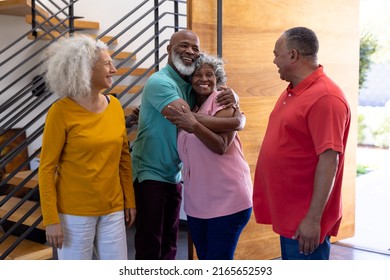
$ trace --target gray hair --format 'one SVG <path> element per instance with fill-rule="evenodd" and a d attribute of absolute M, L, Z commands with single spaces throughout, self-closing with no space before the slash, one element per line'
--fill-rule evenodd
<path fill-rule="evenodd" d="M 289 50 L 296 49 L 301 56 L 312 57 L 316 59 L 319 48 L 319 43 L 316 34 L 311 29 L 304 27 L 294 27 L 284 32 L 286 39 L 286 45 Z"/>
<path fill-rule="evenodd" d="M 99 57 L 100 52 L 107 49 L 107 45 L 99 40 L 95 40 L 89 36 L 83 35 L 77 35 L 79 36 L 63 38 L 52 44 L 48 49 L 45 54 L 43 66 L 44 77 L 47 88 L 56 94 L 61 98 L 66 97 L 72 97 L 77 98 L 89 96 L 91 93 L 91 83 L 92 69 Z"/>
<path fill-rule="evenodd" d="M 216 78 L 216 85 L 218 86 L 226 84 L 227 78 L 224 68 L 224 63 L 223 59 L 216 56 L 210 55 L 206 53 L 201 53 L 195 64 L 195 71 L 199 69 L 204 65 L 206 64 L 212 66 L 215 72 Z"/>

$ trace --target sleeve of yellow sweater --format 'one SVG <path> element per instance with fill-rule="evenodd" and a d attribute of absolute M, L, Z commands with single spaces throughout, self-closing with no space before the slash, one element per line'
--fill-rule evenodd
<path fill-rule="evenodd" d="M 41 206 L 43 217 L 43 224 L 46 225 L 55 224 L 60 222 L 57 206 L 57 193 L 55 183 L 55 175 L 57 166 L 66 138 L 66 132 L 65 125 L 61 117 L 61 112 L 59 112 L 58 104 L 54 103 L 52 107 L 49 110 L 46 119 L 42 143 L 42 147 L 40 157 L 39 176 L 39 185 Z"/>
<path fill-rule="evenodd" d="M 120 161 L 119 173 L 120 177 L 120 182 L 123 190 L 124 198 L 124 202 L 125 208 L 135 208 L 135 198 L 133 186 L 132 173 L 132 165 L 131 161 L 128 141 L 127 132 L 125 124 L 124 123 L 123 143 L 122 147 L 122 151 Z M 123 120 L 125 119 L 123 114 Z"/>

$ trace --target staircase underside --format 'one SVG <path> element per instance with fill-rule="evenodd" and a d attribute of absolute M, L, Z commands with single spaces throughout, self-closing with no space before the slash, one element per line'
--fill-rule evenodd
<path fill-rule="evenodd" d="M 52 247 L 25 239 L 15 249 L 11 254 L 6 257 L 6 260 L 47 260 L 53 258 L 53 252 Z M 4 242 L 0 244 L 0 255 L 18 238 L 15 236 L 9 236 Z M 0 237 L 2 234 L 0 232 Z"/>
<path fill-rule="evenodd" d="M 0 0 L 0 14 L 10 15 L 17 16 L 23 16 L 30 15 L 31 13 L 31 0 Z M 47 12 L 45 10 L 38 6 L 36 6 L 36 10 L 37 9 L 43 14 L 47 16 Z"/>
<path fill-rule="evenodd" d="M 74 27 L 77 29 L 81 29 L 85 30 L 86 29 L 93 30 L 97 30 L 101 27 L 100 26 L 99 22 L 88 21 L 76 19 L 74 21 Z M 46 21 L 45 20 L 45 19 L 37 15 L 36 20 L 37 24 L 41 24 Z M 25 21 L 26 19 L 26 23 L 31 24 L 32 22 L 32 18 L 31 13 L 26 16 Z M 53 26 L 59 24 L 59 20 L 58 20 L 54 18 L 49 21 Z M 46 22 L 45 26 L 50 26 L 50 24 Z M 67 25 L 69 25 L 68 21 L 63 22 Z"/>

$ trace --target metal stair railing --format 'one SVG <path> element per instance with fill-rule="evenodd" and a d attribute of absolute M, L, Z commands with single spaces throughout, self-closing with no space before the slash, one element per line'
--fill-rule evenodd
<path fill-rule="evenodd" d="M 19 154 L 33 144 L 39 147 L 9 173 L 7 177 L 0 178 L 0 193 L 18 173 L 28 167 L 40 152 L 40 140 L 44 127 L 44 118 L 51 105 L 56 99 L 44 86 L 42 75 L 39 71 L 42 61 L 41 57 L 46 48 L 63 36 L 72 36 L 75 31 L 74 24 L 73 6 L 78 0 L 67 1 L 63 0 L 32 0 L 32 29 L 0 51 L 0 69 L 6 71 L 0 74 L 0 97 L 7 97 L 0 105 L 0 136 L 4 136 L 15 128 L 19 130 L 0 145 L 0 171 L 4 172 L 7 165 L 14 161 Z M 126 94 L 131 88 L 141 83 L 153 70 L 158 71 L 161 65 L 166 59 L 167 55 L 159 50 L 169 43 L 168 38 L 177 30 L 186 28 L 186 25 L 179 26 L 179 18 L 186 19 L 186 1 L 176 0 L 147 1 L 142 2 L 100 34 L 97 39 L 115 31 L 116 35 L 106 44 L 110 47 L 118 38 L 124 42 L 113 52 L 112 57 L 117 62 L 116 57 L 130 45 L 139 46 L 130 55 L 115 65 L 118 69 L 128 63 L 132 63 L 131 67 L 121 76 L 116 78 L 112 87 L 104 92 L 109 93 L 114 87 L 131 75 L 134 70 L 143 65 L 147 65 L 144 73 L 134 78 L 122 92 L 116 95 L 123 107 L 134 106 L 134 102 L 142 92 L 142 88 L 134 94 Z M 0 221 L 0 227 L 26 201 L 36 201 L 36 206 L 25 214 L 20 220 L 10 227 L 0 239 L 0 244 L 20 226 L 39 205 L 39 186 L 35 184 L 21 199 Z M 40 215 L 0 257 L 4 259 L 37 227 L 42 220 Z M 36 169 L 4 196 L 0 202 L 0 208 L 28 183 L 38 173 Z M 36 4 L 48 11 L 49 16 L 45 16 L 37 9 L 33 9 Z M 166 26 L 160 26 L 162 19 L 173 23 Z M 151 15 L 153 19 L 147 23 L 142 23 L 143 19 Z M 146 40 L 140 37 L 148 31 L 151 35 Z M 25 139 L 20 144 L 16 141 L 21 135 L 25 135 Z M 23 44 L 28 36 L 35 38 L 30 42 Z M 37 23 L 37 16 L 43 18 L 43 22 Z M 135 15 L 141 10 L 145 12 L 140 16 Z M 47 36 L 51 36 L 53 40 L 43 40 Z M 22 52 L 27 58 L 20 59 Z M 163 8 L 169 12 L 160 13 Z M 54 32 L 58 32 L 58 36 L 53 36 Z M 37 36 L 39 30 L 43 34 Z M 136 62 L 132 62 L 136 56 Z M 52 4 L 49 9 L 48 3 Z M 154 61 L 149 64 L 148 60 Z M 11 150 L 6 148 L 12 146 Z"/>

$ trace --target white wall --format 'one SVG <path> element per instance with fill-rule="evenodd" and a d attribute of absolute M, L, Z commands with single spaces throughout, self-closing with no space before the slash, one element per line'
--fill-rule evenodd
<path fill-rule="evenodd" d="M 84 33 L 100 34 L 134 8 L 144 1 L 140 0 L 117 0 L 113 1 L 101 0 L 79 0 L 75 5 L 75 16 L 82 16 L 84 20 L 93 21 L 98 21 L 100 24 L 100 31 L 85 31 Z M 31 27 L 25 22 L 24 17 L 4 15 L 0 15 L 0 50 L 14 41 L 28 31 Z M 15 60 L 0 66 L 0 78 L 21 61 L 40 48 L 44 44 L 36 44 L 33 48 L 21 54 Z M 110 46 L 110 49 L 115 50 L 123 43 L 130 39 L 148 23 L 153 20 L 153 12 L 151 15 L 144 17 L 141 22 L 144 26 L 138 25 L 133 27 L 120 38 L 118 46 Z M 152 26 L 148 31 L 144 32 L 140 38 L 124 50 L 131 52 L 135 51 L 144 40 L 153 35 L 154 29 Z M 31 42 L 24 38 L 20 43 L 7 52 L 0 54 L 0 64 L 18 49 Z M 26 71 L 17 71 L 8 77 L 0 81 L 0 90 L 2 90 Z M 18 84 L 16 87 L 0 95 L 0 104 L 2 104 L 23 86 Z M 131 16 L 131 20 L 137 18 L 153 7 L 154 1 L 149 1 L 142 9 Z M 130 23 L 126 20 L 107 35 L 114 36 Z M 160 14 L 168 10 L 173 11 L 173 2 L 167 0 L 160 9 Z M 160 28 L 165 25 L 173 25 L 173 16 L 169 15 L 164 17 L 160 23 Z M 31 113 L 31 117 L 35 115 L 54 100 L 56 100 L 54 95 L 47 103 L 41 104 L 37 110 Z M 41 142 L 40 138 L 30 145 L 29 150 L 30 154 L 40 146 Z M 169 39 L 174 30 L 169 27 L 162 35 L 160 41 L 164 39 Z M 35 71 L 22 80 L 23 85 L 30 81 L 39 71 Z M 31 118 L 27 118 L 15 124 L 14 128 L 23 127 Z M 28 135 L 44 122 L 44 117 L 30 129 L 27 132 Z M 186 4 L 179 4 L 180 13 L 186 14 Z M 140 67 L 145 67 L 154 62 L 152 57 L 143 63 Z M 0 113 L 0 118 L 10 111 L 14 110 L 15 107 L 11 107 Z M 127 85 L 135 79 L 130 77 L 123 81 L 122 85 Z M 31 59 L 31 66 L 39 62 L 40 56 Z M 180 26 L 186 26 L 186 19 L 180 16 Z M 143 50 L 137 57 L 142 57 L 151 50 Z M 166 44 L 160 51 L 160 55 L 166 51 Z M 54 0 L 62 6 L 63 4 L 61 0 Z M 154 42 L 149 46 L 154 49 Z M 36 98 L 29 95 L 25 98 Z M 139 104 L 138 98 L 135 105 Z M 133 64 L 138 61 L 129 63 Z"/>

